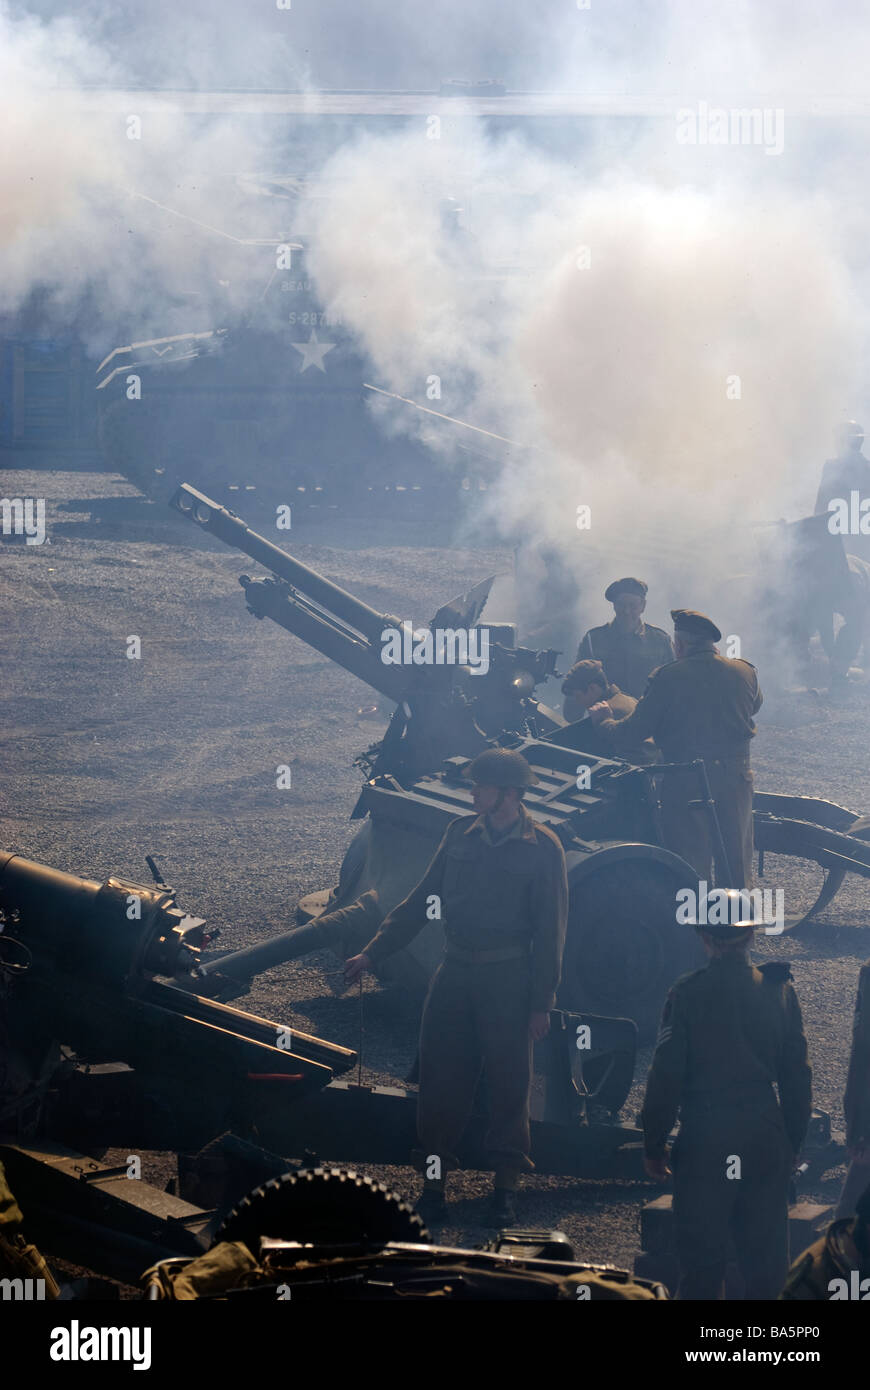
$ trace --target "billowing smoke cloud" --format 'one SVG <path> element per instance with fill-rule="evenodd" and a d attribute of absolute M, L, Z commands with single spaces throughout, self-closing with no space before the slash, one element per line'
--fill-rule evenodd
<path fill-rule="evenodd" d="M 195 121 L 144 106 L 142 139 L 131 140 L 119 109 L 91 110 L 68 89 L 96 85 L 435 88 L 443 78 L 503 77 L 509 87 L 579 92 L 611 117 L 495 128 L 445 116 L 437 133 L 425 116 L 354 136 L 329 160 L 301 220 L 311 240 L 309 264 L 322 298 L 367 348 L 373 384 L 478 427 L 471 432 L 380 399 L 384 430 L 422 433 L 463 464 L 470 449 L 499 462 L 490 512 L 506 535 L 520 535 L 532 550 L 555 545 L 573 566 L 620 570 L 656 554 L 663 596 L 689 602 L 678 571 L 689 553 L 704 557 L 714 579 L 735 562 L 752 522 L 806 511 L 837 419 L 862 409 L 867 346 L 860 306 L 868 217 L 861 192 L 866 139 L 847 117 L 860 110 L 870 28 L 859 3 L 839 6 L 836 21 L 817 6 L 796 4 L 630 3 L 584 8 L 565 0 L 507 8 L 498 0 L 395 5 L 384 0 L 295 0 L 288 6 L 159 1 L 135 11 L 102 3 L 77 7 L 76 20 L 50 18 L 57 6 L 32 0 L 30 16 L 0 10 L 0 108 L 8 138 L 0 154 L 0 303 L 8 309 L 41 287 L 57 316 L 87 309 L 93 346 L 213 324 L 243 313 L 287 229 L 279 200 L 258 201 L 254 173 L 312 157 L 304 136 L 277 121 Z M 709 141 L 709 109 L 764 106 L 771 125 L 743 146 Z M 677 108 L 689 109 L 695 142 L 679 143 Z M 575 525 L 580 504 L 592 509 L 588 533 Z"/>
<path fill-rule="evenodd" d="M 276 260 L 272 245 L 282 238 L 281 207 L 273 200 L 266 214 L 236 176 L 257 167 L 264 154 L 259 129 L 217 119 L 200 126 L 169 105 L 159 110 L 134 91 L 126 103 L 104 104 L 86 89 L 107 84 L 125 85 L 126 67 L 70 19 L 15 18 L 6 9 L 0 10 L 0 123 L 5 134 L 0 151 L 0 311 L 11 313 L 39 294 L 43 322 L 57 332 L 74 324 L 95 354 L 118 342 L 231 321 L 245 311 L 258 285 L 265 284 Z"/>
<path fill-rule="evenodd" d="M 564 546 L 577 545 L 576 506 L 590 505 L 593 537 L 607 550 L 666 522 L 676 536 L 716 530 L 732 556 L 742 527 L 810 504 L 813 472 L 830 444 L 832 427 L 858 386 L 861 340 L 850 277 L 835 222 L 824 202 L 746 176 L 704 188 L 646 180 L 627 165 L 590 174 L 548 157 L 522 139 L 499 140 L 454 130 L 431 142 L 422 130 L 358 141 L 329 163 L 313 228 L 311 263 L 322 294 L 365 343 L 383 387 L 520 443 L 524 449 L 500 451 L 507 460 L 494 504 L 506 534 L 534 532 Z M 457 428 L 439 430 L 440 446 L 472 445 L 498 453 L 498 445 Z M 428 437 L 431 418 L 405 407 L 389 419 Z M 765 161 L 762 150 L 738 152 Z"/>

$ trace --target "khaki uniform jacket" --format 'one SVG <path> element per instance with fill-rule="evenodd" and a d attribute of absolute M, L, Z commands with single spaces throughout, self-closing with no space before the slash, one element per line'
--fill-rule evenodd
<path fill-rule="evenodd" d="M 535 822 L 522 805 L 519 819 L 508 838 L 492 843 L 484 816 L 463 816 L 451 822 L 424 876 L 410 894 L 387 917 L 365 951 L 374 964 L 407 946 L 426 924 L 428 899 L 438 896 L 448 947 L 452 944 L 465 951 L 497 951 L 519 945 L 529 948 L 531 959 L 530 1012 L 543 1012 L 553 1008 L 560 977 L 568 910 L 567 872 L 563 848 L 555 833 Z"/>
<path fill-rule="evenodd" d="M 674 654 L 671 641 L 665 630 L 643 623 L 638 633 L 625 633 L 613 622 L 588 630 L 579 645 L 576 660 L 595 659 L 602 662 L 608 680 L 634 698 L 639 698 L 644 692 L 650 673 L 660 666 L 673 660 Z"/>
<path fill-rule="evenodd" d="M 614 748 L 627 747 L 649 737 L 653 739 L 667 762 L 689 762 L 696 758 L 715 759 L 746 751 L 756 731 L 752 717 L 762 705 L 762 697 L 755 668 L 744 660 L 724 658 L 715 651 L 703 649 L 654 671 L 645 694 L 630 717 L 618 722 L 605 720 L 600 726 L 609 732 Z"/>
<path fill-rule="evenodd" d="M 870 960 L 861 967 L 855 1008 L 852 1046 L 844 1102 L 844 1110 L 846 1121 L 846 1142 L 850 1148 L 870 1145 Z"/>
<path fill-rule="evenodd" d="M 786 1135 L 793 1152 L 798 1153 L 805 1137 L 811 1110 L 811 1075 L 799 1004 L 784 963 L 774 963 L 762 971 L 753 967 L 742 953 L 712 959 L 706 968 L 681 977 L 672 988 L 665 1003 L 658 1041 L 648 1079 L 642 1114 L 646 1152 L 649 1157 L 663 1157 L 678 1111 L 704 1107 L 737 1109 L 745 1123 L 751 1124 L 753 1112 L 767 1113 L 774 1107 L 772 1085 L 776 1082 Z"/>

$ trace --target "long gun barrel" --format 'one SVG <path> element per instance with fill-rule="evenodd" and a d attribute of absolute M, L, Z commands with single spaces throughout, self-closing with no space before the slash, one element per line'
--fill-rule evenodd
<path fill-rule="evenodd" d="M 384 915 L 379 903 L 377 891 L 369 890 L 349 906 L 324 913 L 305 924 L 254 945 L 215 959 L 197 968 L 192 986 L 208 996 L 226 1000 L 248 991 L 253 977 L 283 963 L 326 947 L 332 947 L 346 954 L 362 950 L 380 925 Z"/>
<path fill-rule="evenodd" d="M 239 517 L 190 485 L 182 483 L 171 500 L 174 508 L 201 528 L 271 569 L 271 578 L 240 577 L 249 609 L 258 618 L 268 617 L 397 703 L 385 738 L 362 756 L 370 771 L 400 777 L 438 768 L 445 757 L 459 754 L 472 758 L 489 740 L 506 732 L 548 731 L 564 723 L 559 716 L 531 698 L 537 684 L 556 672 L 557 651 L 535 651 L 517 645 L 514 624 L 480 622 L 495 576 L 487 578 L 441 607 L 425 629 L 376 611 L 250 529 Z"/>
<path fill-rule="evenodd" d="M 401 699 L 408 685 L 407 673 L 381 662 L 381 637 L 385 628 L 399 626 L 398 619 L 380 613 L 290 555 L 247 526 L 238 516 L 188 484 L 180 485 L 170 505 L 201 528 L 270 570 L 276 579 L 240 578 L 249 608 L 258 618 L 268 617 L 394 701 Z"/>
<path fill-rule="evenodd" d="M 227 1128 L 238 1114 L 256 1115 L 272 1104 L 259 1083 L 264 1080 L 290 1083 L 288 1098 L 318 1090 L 355 1064 L 353 1051 L 195 994 L 195 972 L 205 939 L 203 919 L 190 917 L 178 907 L 173 890 L 165 884 L 144 885 L 114 877 L 98 884 L 9 853 L 0 857 L 0 963 L 14 942 L 23 947 L 30 966 L 17 979 L 10 1003 L 10 1035 L 24 1052 L 37 1051 L 53 1038 L 91 1063 L 124 1063 L 141 1077 L 143 1085 L 176 1098 L 187 1116 L 196 1112 Z"/>
<path fill-rule="evenodd" d="M 233 513 L 187 484 L 181 484 L 171 504 L 211 534 L 246 554 L 289 584 L 302 590 L 313 600 L 359 631 L 371 642 L 378 642 L 386 617 L 299 561 L 255 532 Z"/>

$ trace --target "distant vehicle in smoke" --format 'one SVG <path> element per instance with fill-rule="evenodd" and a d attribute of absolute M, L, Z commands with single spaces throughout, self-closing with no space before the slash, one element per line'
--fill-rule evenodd
<path fill-rule="evenodd" d="M 396 505 L 422 513 L 449 510 L 464 480 L 438 453 L 394 426 L 395 411 L 412 409 L 372 390 L 366 357 L 339 318 L 322 309 L 307 270 L 305 248 L 295 241 L 286 270 L 273 269 L 242 324 L 142 341 L 113 349 L 97 367 L 99 439 L 105 461 L 155 500 L 168 501 L 180 481 L 189 480 L 230 505 L 242 497 L 248 510 L 284 506 L 302 510 L 375 510 Z M 450 428 L 433 416 L 430 435 L 436 443 L 435 424 Z"/>

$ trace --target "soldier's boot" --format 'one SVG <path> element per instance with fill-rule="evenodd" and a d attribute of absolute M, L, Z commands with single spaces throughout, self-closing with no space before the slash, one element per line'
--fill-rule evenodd
<path fill-rule="evenodd" d="M 515 1203 L 515 1195 L 519 1174 L 514 1170 L 496 1170 L 493 1191 L 490 1199 L 488 1213 L 491 1223 L 500 1226 L 508 1226 L 514 1224 L 517 1219 Z"/>

